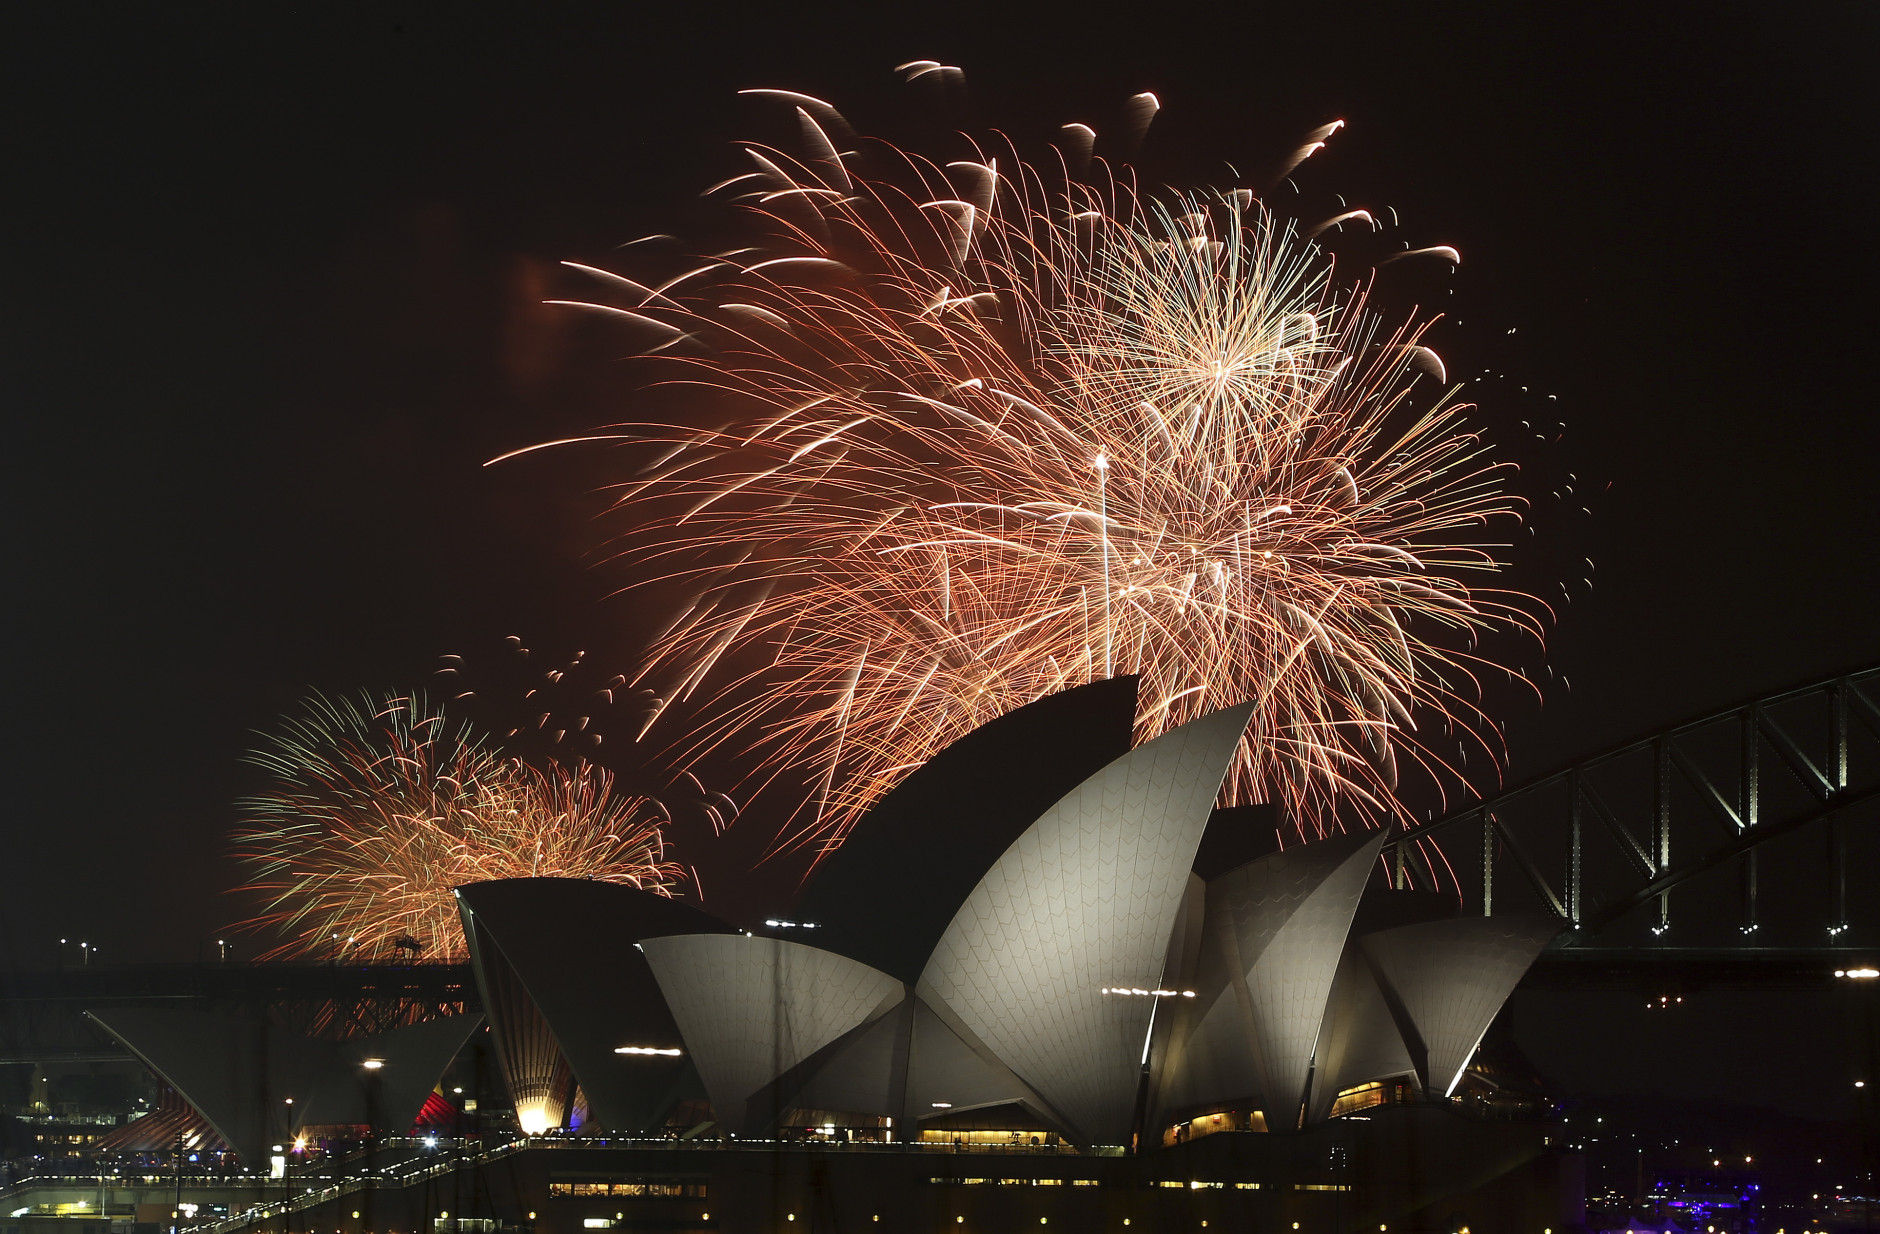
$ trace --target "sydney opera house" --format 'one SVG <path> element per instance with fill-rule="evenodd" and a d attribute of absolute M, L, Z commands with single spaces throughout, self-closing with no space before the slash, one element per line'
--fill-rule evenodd
<path fill-rule="evenodd" d="M 1471 1062 L 1503 1002 L 1559 926 L 1552 918 L 1457 916 L 1455 901 L 1389 886 L 1376 832 L 1278 848 L 1271 816 L 1215 804 L 1249 709 L 1223 709 L 1132 748 L 1136 682 L 1122 677 L 1059 693 L 990 722 L 905 777 L 820 867 L 788 919 L 730 924 L 689 903 L 611 884 L 536 878 L 469 885 L 457 891 L 492 1054 L 522 1138 L 499 1183 L 484 1182 L 494 1227 L 621 1228 L 1029 1228 L 1058 1219 L 1101 1229 L 1133 1219 L 1151 1225 L 1371 1222 L 1391 1228 L 1550 1228 L 1562 1222 L 1566 1170 L 1545 1117 L 1491 1118 L 1495 1081 Z M 254 1048 L 255 1029 L 195 1013 L 149 1011 L 100 1021 L 188 1099 L 244 1159 L 270 1151 L 267 1140 L 319 1122 L 406 1127 L 455 1052 L 483 1023 L 464 1015 L 358 1041 Z M 309 1228 L 411 1229 L 444 1213 L 382 1210 L 373 1226 L 342 1198 Z M 304 1091 L 298 1113 L 262 1095 Z"/>

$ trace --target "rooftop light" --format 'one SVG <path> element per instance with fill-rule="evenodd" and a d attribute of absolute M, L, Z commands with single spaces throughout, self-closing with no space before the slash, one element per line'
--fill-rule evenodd
<path fill-rule="evenodd" d="M 1193 990 L 1149 989 L 1137 987 L 1103 987 L 1101 992 L 1106 995 L 1118 995 L 1163 998 L 1179 996 L 1192 998 L 1196 996 Z"/>

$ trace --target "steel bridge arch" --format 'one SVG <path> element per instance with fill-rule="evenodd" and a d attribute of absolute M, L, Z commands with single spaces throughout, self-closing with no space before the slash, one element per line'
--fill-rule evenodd
<path fill-rule="evenodd" d="M 1743 863 L 1741 935 L 1752 935 L 1759 927 L 1758 849 L 1767 841 L 1822 823 L 1830 825 L 1827 942 L 1833 946 L 1849 928 L 1847 816 L 1858 807 L 1880 800 L 1880 664 L 1765 695 L 1657 730 L 1399 833 L 1382 851 L 1394 887 L 1440 886 L 1423 839 L 1478 834 L 1480 846 L 1445 845 L 1446 851 L 1479 855 L 1480 911 L 1494 913 L 1498 865 L 1514 868 L 1548 910 L 1568 924 L 1562 945 L 1578 945 L 1644 905 L 1657 902 L 1652 934 L 1664 935 L 1671 927 L 1671 893 L 1679 885 L 1740 857 Z M 1603 839 L 1630 876 L 1589 887 L 1586 862 L 1594 841 Z M 1561 859 L 1556 875 L 1535 858 L 1544 849 Z"/>

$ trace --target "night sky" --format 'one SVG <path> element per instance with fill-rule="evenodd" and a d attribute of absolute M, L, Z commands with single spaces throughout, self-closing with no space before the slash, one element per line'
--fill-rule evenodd
<path fill-rule="evenodd" d="M 1067 120 L 1114 130 L 1128 95 L 1150 89 L 1164 104 L 1140 160 L 1150 182 L 1219 183 L 1335 117 L 1350 124 L 1297 180 L 1310 199 L 1395 207 L 1418 242 L 1455 244 L 1465 261 L 1428 303 L 1450 313 L 1437 344 L 1504 441 L 1521 442 L 1520 420 L 1565 422 L 1557 445 L 1519 448 L 1539 534 L 1524 563 L 1535 579 L 1591 577 L 1551 629 L 1546 701 L 1507 714 L 1514 779 L 1684 716 L 1876 659 L 1872 376 L 1877 16 L 1858 6 L 1571 5 L 1512 19 L 1510 5 L 1075 6 L 971 3 L 918 6 L 685 5 L 537 6 L 12 6 L 0 20 L 6 235 L 0 398 L 6 417 L 7 794 L 0 966 L 45 966 L 59 935 L 87 934 L 111 960 L 190 959 L 244 911 L 224 849 L 236 796 L 255 787 L 240 752 L 308 689 L 428 687 L 442 652 L 498 652 L 504 634 L 629 673 L 643 619 L 595 560 L 602 457 L 573 455 L 480 467 L 511 448 L 633 416 L 634 380 L 607 341 L 545 308 L 563 258 L 607 264 L 615 246 L 651 231 L 685 232 L 700 188 L 740 169 L 732 143 L 774 120 L 736 90 L 775 85 L 831 99 L 860 130 L 916 144 L 953 127 L 1001 127 L 1034 147 Z M 890 71 L 916 57 L 963 66 L 969 100 L 945 115 Z M 692 836 L 684 860 L 732 866 Z"/>

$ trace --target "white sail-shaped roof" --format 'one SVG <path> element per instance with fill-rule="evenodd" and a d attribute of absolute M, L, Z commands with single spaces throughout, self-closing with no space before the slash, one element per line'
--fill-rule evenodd
<path fill-rule="evenodd" d="M 900 1118 L 902 1111 L 899 1095 L 904 1079 L 911 1028 L 906 1021 L 913 1011 L 906 999 L 890 1014 L 885 1014 L 830 1046 L 806 1082 L 785 1095 L 789 1105 L 807 1110 L 836 1111 Z"/>
<path fill-rule="evenodd" d="M 625 885 L 567 878 L 489 880 L 457 889 L 465 933 L 505 1079 L 524 1131 L 535 1134 L 562 1123 L 577 1080 L 588 1106 L 586 1129 L 638 1135 L 656 1128 L 682 1092 L 697 1091 L 691 1064 L 682 1056 L 616 1054 L 618 1047 L 678 1048 L 680 1036 L 638 943 L 650 937 L 732 931 L 730 927 L 687 903 Z"/>
<path fill-rule="evenodd" d="M 1266 1113 L 1270 1127 L 1290 1127 L 1297 1121 L 1337 964 L 1373 862 L 1385 836 L 1381 833 L 1337 837 L 1270 855 L 1223 874 L 1207 884 L 1204 931 L 1193 1005 L 1184 1008 L 1159 1104 L 1167 1110 L 1248 1098 Z"/>
<path fill-rule="evenodd" d="M 964 1041 L 944 1018 L 916 997 L 827 1049 L 812 1078 L 788 1096 L 789 1104 L 806 1109 L 888 1115 L 905 1136 L 915 1135 L 922 1120 L 989 1106 L 1016 1105 L 1025 1107 L 1041 1120 L 1056 1121 L 1056 1114 L 1001 1063 Z"/>
<path fill-rule="evenodd" d="M 1249 1013 L 1268 1126 L 1278 1128 L 1296 1125 L 1338 960 L 1363 891 L 1385 837 L 1381 831 L 1368 838 L 1341 836 L 1286 854 L 1306 863 L 1308 853 L 1333 866 L 1259 949 L 1258 957 L 1244 971 Z M 1267 931 L 1266 922 L 1255 924 L 1241 908 L 1241 895 L 1254 889 L 1231 874 L 1220 881 L 1231 902 L 1226 911 L 1237 932 L 1246 933 L 1238 952 L 1245 963 L 1249 949 L 1246 944 Z"/>
<path fill-rule="evenodd" d="M 1501 1007 L 1533 960 L 1564 926 L 1557 918 L 1523 915 L 1454 918 L 1395 928 L 1366 935 L 1358 941 L 1387 999 L 1394 1001 L 1413 1057 L 1422 1053 L 1422 1078 L 1428 1092 L 1445 1097 L 1453 1091 L 1475 1049 Z"/>
<path fill-rule="evenodd" d="M 974 1045 L 959 1034 L 969 1031 L 916 997 L 914 1001 L 913 1047 L 908 1075 L 907 1106 L 909 1123 L 970 1109 L 1009 1104 L 1023 1106 L 1045 1122 L 1059 1122 L 1062 1118 L 982 1045 Z"/>
<path fill-rule="evenodd" d="M 1088 1141 L 1118 1143 L 1128 1137 L 1154 998 L 1104 993 L 1106 988 L 1154 989 L 1160 985 L 1169 937 L 1200 838 L 1252 709 L 1246 703 L 1183 725 L 1117 759 L 1068 794 L 1030 826 L 981 879 L 951 921 L 922 973 L 919 989 L 928 1001 L 942 1005 L 1072 1124 L 1065 1130 Z"/>
<path fill-rule="evenodd" d="M 753 1108 L 752 1098 L 842 1036 L 884 1015 L 904 998 L 904 984 L 864 964 L 827 951 L 780 939 L 740 935 L 710 934 L 644 939 L 641 945 L 706 1088 L 718 1120 L 743 1133 L 765 1129 L 776 1110 Z"/>
<path fill-rule="evenodd" d="M 1416 1067 L 1366 960 L 1356 947 L 1350 947 L 1341 958 L 1329 998 L 1319 1044 L 1308 1122 L 1318 1122 L 1328 1117 L 1339 1093 L 1362 1084 L 1416 1073 Z"/>

